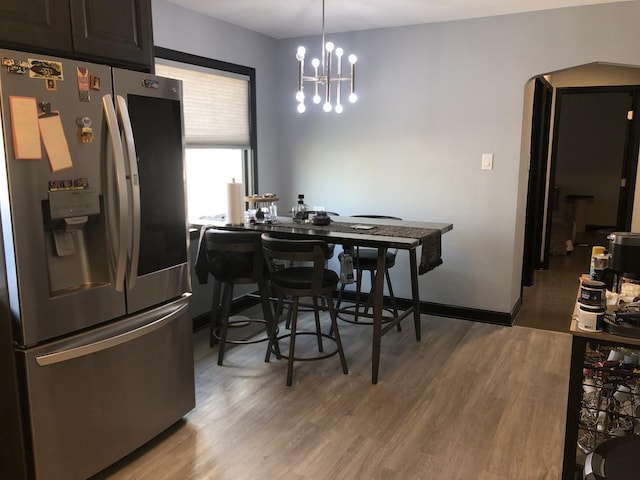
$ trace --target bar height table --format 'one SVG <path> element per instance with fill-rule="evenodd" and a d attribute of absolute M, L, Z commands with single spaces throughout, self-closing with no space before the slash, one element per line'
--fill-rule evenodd
<path fill-rule="evenodd" d="M 356 220 L 352 217 L 332 216 L 332 223 L 327 226 L 317 226 L 310 223 L 302 224 L 293 223 L 291 218 L 278 218 L 278 222 L 268 223 L 247 223 L 240 225 L 230 225 L 223 222 L 214 222 L 203 227 L 233 230 L 252 230 L 266 233 L 273 232 L 284 238 L 318 239 L 337 244 L 376 248 L 378 252 L 377 259 L 377 268 L 380 273 L 384 271 L 386 251 L 391 248 L 408 251 L 409 255 L 411 276 L 412 306 L 382 328 L 383 313 L 384 275 L 377 275 L 374 283 L 372 350 L 372 383 L 376 384 L 378 380 L 380 358 L 381 338 L 387 331 L 409 315 L 413 314 L 415 331 L 417 341 L 421 337 L 418 275 L 439 265 L 440 236 L 453 228 L 453 224 L 447 223 L 421 222 L 401 220 L 360 218 Z M 427 262 L 428 249 L 435 245 L 435 238 L 427 240 L 433 234 L 437 234 L 437 247 L 438 257 L 436 262 Z M 416 251 L 418 247 L 422 247 L 423 253 L 419 264 Z M 369 230 L 356 227 L 362 225 L 374 226 Z"/>

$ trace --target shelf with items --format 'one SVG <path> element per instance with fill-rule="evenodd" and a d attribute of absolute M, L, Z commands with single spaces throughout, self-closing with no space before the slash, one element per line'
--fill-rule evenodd
<path fill-rule="evenodd" d="M 640 367 L 636 362 L 638 357 L 633 355 L 634 350 L 589 342 L 585 350 L 582 374 L 582 391 L 578 427 L 576 458 L 583 460 L 583 456 L 587 455 L 608 439 L 636 434 L 640 434 Z"/>
<path fill-rule="evenodd" d="M 249 206 L 248 214 L 250 222 L 255 222 L 259 223 L 266 222 L 275 222 L 277 219 L 277 207 L 276 203 L 279 199 L 277 195 L 272 193 L 267 193 L 263 195 L 256 194 L 249 196 L 245 196 L 244 200 Z"/>
<path fill-rule="evenodd" d="M 587 454 L 608 439 L 621 435 L 631 435 L 640 434 L 640 389 L 640 366 L 632 364 L 639 358 L 632 355 L 640 350 L 640 339 L 620 336 L 605 332 L 591 332 L 578 329 L 575 316 L 569 329 L 572 336 L 572 347 L 566 421 L 564 457 L 562 480 L 572 480 L 582 477 L 582 469 Z M 620 385 L 629 387 L 630 392 L 621 392 L 631 394 L 635 408 L 633 412 L 626 410 L 632 404 L 613 399 Z M 624 396 L 617 395 L 624 400 Z"/>

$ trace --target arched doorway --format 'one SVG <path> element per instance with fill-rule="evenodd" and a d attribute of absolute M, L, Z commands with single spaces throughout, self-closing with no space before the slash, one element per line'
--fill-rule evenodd
<path fill-rule="evenodd" d="M 525 105 L 529 102 L 531 128 L 529 180 L 523 261 L 522 285 L 529 287 L 523 297 L 522 310 L 529 310 L 527 299 L 540 284 L 559 285 L 556 281 L 548 282 L 549 274 L 540 272 L 550 269 L 549 261 L 550 253 L 571 256 L 563 247 L 571 248 L 571 242 L 584 242 L 585 232 L 576 232 L 572 200 L 580 196 L 590 196 L 586 227 L 604 231 L 608 228 L 631 230 L 638 154 L 639 123 L 637 119 L 640 84 L 640 68 L 634 67 L 594 63 L 541 75 L 531 79 L 525 92 Z M 551 294 L 542 297 L 541 304 L 546 297 L 559 301 L 559 315 L 564 315 L 564 324 L 574 302 L 578 276 L 588 270 L 588 259 L 578 265 L 567 277 L 573 291 L 566 300 Z M 610 138 L 608 115 L 622 116 L 621 127 Z M 554 306 L 544 305 L 544 316 L 548 317 Z M 569 261 L 563 260 L 562 264 L 565 268 Z M 627 110 L 632 112 L 627 121 Z M 593 152 L 594 158 L 585 158 Z M 608 188 L 597 187 L 606 183 Z M 636 215 L 640 214 L 640 208 L 636 208 Z M 595 204 L 596 193 L 599 203 Z"/>
<path fill-rule="evenodd" d="M 536 88 L 536 96 L 532 98 L 531 154 L 525 237 L 525 254 L 522 284 L 529 285 L 530 269 L 547 268 L 553 230 L 553 212 L 572 210 L 567 204 L 567 196 L 590 195 L 595 197 L 593 179 L 607 178 L 607 187 L 598 195 L 600 201 L 586 222 L 595 227 L 631 228 L 638 152 L 638 127 L 640 123 L 636 118 L 627 119 L 627 110 L 636 111 L 640 86 L 640 68 L 619 66 L 596 63 L 545 74 L 531 80 L 528 88 Z M 588 148 L 589 143 L 606 141 L 610 156 L 604 150 L 580 152 L 582 147 Z M 622 117 L 616 129 L 604 130 L 611 121 L 597 122 L 603 114 L 613 118 Z M 600 138 L 584 129 L 588 126 L 600 131 Z M 617 188 L 612 189 L 612 178 L 615 174 L 619 177 L 613 182 Z M 599 155 L 600 160 L 594 156 L 587 162 L 587 155 Z M 582 192 L 581 185 L 588 184 Z M 616 209 L 612 215 L 610 208 Z M 613 214 L 616 220 L 610 221 Z"/>

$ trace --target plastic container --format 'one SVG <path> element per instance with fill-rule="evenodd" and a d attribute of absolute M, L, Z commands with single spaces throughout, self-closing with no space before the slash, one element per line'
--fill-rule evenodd
<path fill-rule="evenodd" d="M 606 286 L 604 282 L 593 280 L 584 280 L 581 282 L 579 302 L 582 304 L 593 307 L 604 307 L 606 304 Z"/>
<path fill-rule="evenodd" d="M 592 332 L 599 332 L 603 330 L 605 311 L 605 307 L 596 307 L 587 305 L 580 303 L 577 316 L 577 326 L 580 330 Z"/>

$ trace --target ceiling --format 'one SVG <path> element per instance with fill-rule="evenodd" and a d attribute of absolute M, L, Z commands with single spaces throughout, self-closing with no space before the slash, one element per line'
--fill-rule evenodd
<path fill-rule="evenodd" d="M 325 0 L 325 33 L 354 31 L 484 17 L 575 6 L 618 2 L 620 0 Z M 167 2 L 279 39 L 316 35 L 322 32 L 322 0 L 166 0 Z"/>

